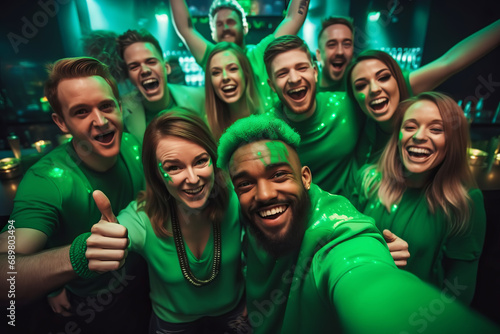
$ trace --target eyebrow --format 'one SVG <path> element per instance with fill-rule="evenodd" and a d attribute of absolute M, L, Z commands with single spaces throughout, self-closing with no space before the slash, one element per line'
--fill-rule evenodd
<path fill-rule="evenodd" d="M 178 159 L 167 159 L 162 162 L 162 166 L 166 163 L 178 163 L 182 162 Z M 194 161 L 202 157 L 207 156 L 209 157 L 210 156 L 207 152 L 203 152 L 194 157 L 192 161 Z"/>
<path fill-rule="evenodd" d="M 280 163 L 276 163 L 270 164 L 265 167 L 265 171 L 267 172 L 270 170 L 281 167 L 288 167 L 292 169 L 292 165 L 286 162 L 278 162 Z M 246 171 L 242 171 L 231 177 L 232 182 L 233 181 L 236 179 L 243 178 L 249 176 L 249 173 Z"/>

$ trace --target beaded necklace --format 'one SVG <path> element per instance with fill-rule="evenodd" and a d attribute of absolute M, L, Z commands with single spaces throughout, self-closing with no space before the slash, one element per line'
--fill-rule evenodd
<path fill-rule="evenodd" d="M 211 274 L 209 278 L 205 280 L 198 279 L 190 270 L 189 264 L 179 223 L 177 216 L 176 209 L 174 205 L 170 202 L 171 213 L 172 231 L 181 270 L 183 275 L 188 282 L 195 286 L 200 287 L 210 283 L 216 278 L 220 270 L 221 262 L 221 234 L 219 224 L 215 223 L 212 224 L 213 228 L 214 242 L 214 258 L 213 260 Z"/>

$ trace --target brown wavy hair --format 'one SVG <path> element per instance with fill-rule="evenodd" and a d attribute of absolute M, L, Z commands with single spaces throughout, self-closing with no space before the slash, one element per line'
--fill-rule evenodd
<path fill-rule="evenodd" d="M 167 228 L 167 223 L 170 216 L 170 205 L 175 204 L 175 200 L 168 192 L 159 171 L 156 153 L 159 142 L 167 136 L 173 136 L 190 141 L 204 148 L 210 156 L 213 162 L 215 177 L 214 185 L 208 199 L 210 203 L 206 207 L 208 217 L 212 223 L 220 223 L 226 210 L 229 199 L 229 184 L 225 173 L 216 167 L 217 159 L 217 148 L 216 143 L 210 131 L 204 121 L 193 113 L 181 108 L 174 108 L 156 117 L 148 126 L 145 132 L 143 146 L 142 159 L 146 181 L 146 190 L 140 193 L 137 200 L 139 210 L 144 210 L 151 222 L 155 234 L 160 238 L 173 235 Z"/>
<path fill-rule="evenodd" d="M 253 70 L 247 57 L 241 48 L 236 44 L 228 42 L 218 42 L 208 56 L 205 74 L 205 106 L 208 122 L 216 140 L 220 138 L 225 129 L 231 125 L 230 111 L 228 105 L 219 98 L 216 94 L 211 80 L 210 65 L 212 58 L 217 54 L 224 51 L 229 51 L 233 53 L 239 61 L 244 77 L 246 88 L 244 96 L 248 110 L 251 114 L 260 113 L 261 100 L 256 87 Z"/>
<path fill-rule="evenodd" d="M 377 164 L 372 166 L 365 171 L 363 180 L 364 192 L 367 197 L 377 196 L 390 213 L 392 204 L 397 204 L 401 199 L 406 188 L 404 167 L 400 157 L 400 150 L 398 146 L 400 132 L 404 116 L 409 107 L 419 101 L 426 100 L 434 103 L 437 107 L 443 120 L 443 128 L 445 136 L 445 150 L 446 154 L 443 161 L 436 169 L 433 175 L 424 187 L 426 192 L 427 202 L 429 209 L 433 213 L 439 208 L 445 213 L 451 234 L 459 234 L 465 232 L 469 226 L 470 208 L 471 202 L 467 191 L 472 188 L 477 187 L 469 168 L 467 150 L 470 145 L 468 124 L 462 110 L 453 99 L 443 94 L 435 92 L 426 92 L 401 102 L 395 113 L 393 134 Z"/>

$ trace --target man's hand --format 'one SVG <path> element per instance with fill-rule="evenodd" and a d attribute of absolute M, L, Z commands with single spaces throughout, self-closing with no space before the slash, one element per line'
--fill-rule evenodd
<path fill-rule="evenodd" d="M 119 269 L 124 263 L 127 253 L 128 239 L 126 227 L 119 225 L 115 216 L 113 213 L 110 201 L 105 194 L 98 190 L 93 193 L 94 200 L 102 215 L 100 221 L 91 228 L 92 235 L 87 240 L 87 247 L 86 256 L 89 262 L 89 269 L 93 271 L 105 272 Z"/>
<path fill-rule="evenodd" d="M 400 238 L 389 230 L 385 229 L 383 233 L 384 238 L 389 248 L 390 253 L 393 258 L 395 263 L 399 268 L 403 267 L 407 265 L 407 261 L 410 256 L 408 249 L 408 243 L 404 240 Z"/>
<path fill-rule="evenodd" d="M 71 309 L 71 305 L 69 301 L 67 296 L 66 289 L 62 288 L 61 292 L 58 295 L 50 297 L 51 296 L 47 297 L 48 302 L 54 312 L 55 313 L 65 317 L 69 317 L 72 316 Z"/>

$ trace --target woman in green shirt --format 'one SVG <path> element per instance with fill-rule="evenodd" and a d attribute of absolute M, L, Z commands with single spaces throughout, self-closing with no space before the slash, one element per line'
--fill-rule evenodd
<path fill-rule="evenodd" d="M 482 194 L 477 188 L 468 166 L 467 151 L 469 141 L 468 124 L 460 107 L 451 98 L 439 93 L 428 92 L 409 99 L 400 104 L 394 118 L 394 128 L 392 135 L 377 164 L 366 167 L 362 172 L 352 197 L 355 206 L 363 213 L 374 218 L 380 231 L 388 229 L 408 242 L 410 257 L 404 269 L 433 284 L 442 289 L 448 289 L 466 303 L 470 303 L 474 293 L 478 263 L 484 241 L 486 222 Z"/>
<path fill-rule="evenodd" d="M 233 122 L 241 118 L 260 112 L 261 100 L 254 79 L 254 73 L 247 57 L 241 48 L 234 43 L 224 42 L 220 42 L 214 46 L 207 59 L 207 63 L 205 73 L 205 88 L 206 100 L 205 105 L 208 121 L 213 134 L 216 140 L 218 140 L 226 128 L 230 126 Z"/>
<path fill-rule="evenodd" d="M 128 249 L 140 254 L 148 264 L 153 313 L 150 324 L 150 332 L 215 333 L 235 333 L 249 329 L 244 315 L 244 283 L 241 265 L 241 244 L 242 232 L 238 212 L 238 200 L 224 173 L 216 167 L 217 153 L 216 144 L 210 131 L 202 119 L 177 107 L 159 116 L 148 125 L 144 135 L 142 159 L 146 182 L 146 191 L 139 194 L 138 199 L 121 211 L 117 218 L 118 222 L 128 229 Z"/>

